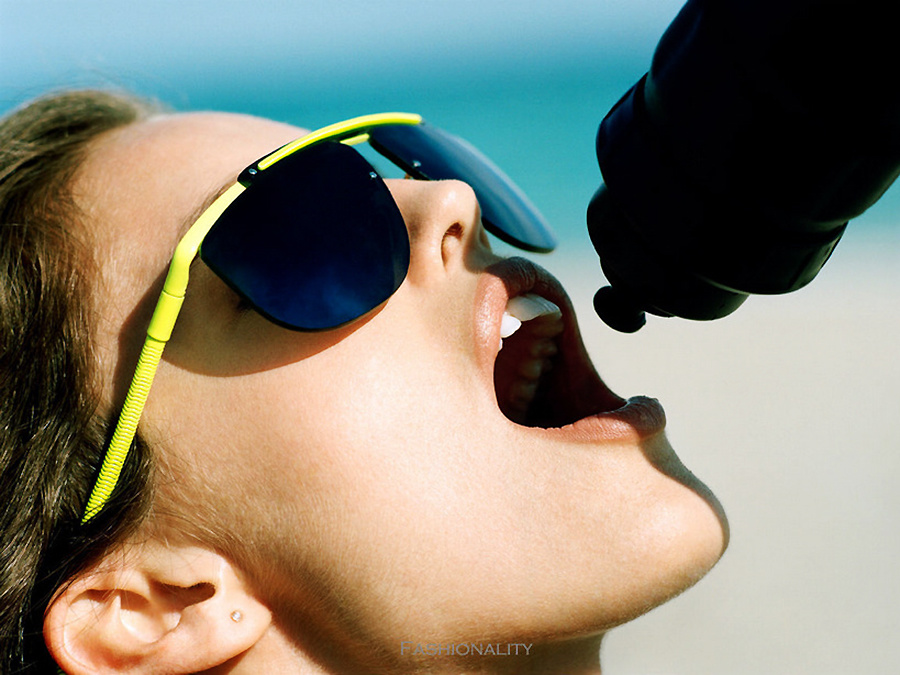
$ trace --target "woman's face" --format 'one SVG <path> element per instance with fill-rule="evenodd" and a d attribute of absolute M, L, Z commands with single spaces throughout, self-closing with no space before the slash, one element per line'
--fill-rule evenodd
<path fill-rule="evenodd" d="M 522 262 L 502 263 L 490 252 L 472 190 L 464 183 L 400 180 L 387 182 L 407 223 L 412 251 L 408 278 L 389 301 L 353 325 L 322 333 L 299 333 L 276 326 L 241 306 L 236 296 L 199 260 L 194 266 L 185 305 L 161 365 L 142 422 L 142 430 L 178 481 L 161 486 L 184 503 L 186 521 L 206 520 L 209 531 L 228 533 L 233 554 L 288 632 L 298 639 L 314 625 L 317 639 L 351 652 L 376 648 L 400 655 L 400 643 L 455 642 L 478 639 L 527 643 L 597 634 L 669 598 L 701 578 L 724 549 L 723 521 L 713 496 L 680 464 L 664 435 L 662 411 L 649 399 L 624 405 L 597 380 L 582 351 L 570 305 L 552 278 Z M 249 163 L 303 133 L 294 127 L 239 115 L 195 114 L 156 118 L 109 134 L 96 143 L 76 182 L 77 197 L 99 249 L 99 351 L 106 409 L 113 412 L 130 380 L 146 324 L 175 244 L 201 208 Z M 527 293 L 548 297 L 563 311 L 525 324 L 499 351 L 501 318 L 509 298 Z M 530 406 L 530 423 L 563 428 L 545 429 L 516 423 Z"/>

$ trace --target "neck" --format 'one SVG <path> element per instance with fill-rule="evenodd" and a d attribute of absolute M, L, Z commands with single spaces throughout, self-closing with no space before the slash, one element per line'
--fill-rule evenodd
<path fill-rule="evenodd" d="M 397 652 L 400 658 L 392 664 L 376 671 L 385 675 L 507 675 L 601 675 L 599 656 L 602 635 L 582 639 L 548 643 L 534 643 L 524 639 L 517 642 L 499 642 L 477 641 L 448 644 L 418 643 L 409 641 L 399 642 Z M 357 668 L 350 672 L 359 672 Z"/>
<path fill-rule="evenodd" d="M 533 645 L 528 658 L 511 668 L 506 669 L 500 668 L 496 673 L 520 673 L 532 675 L 602 675 L 599 656 L 602 636 L 592 636 L 592 637 L 558 643 L 540 644 Z"/>
<path fill-rule="evenodd" d="M 602 635 L 556 642 L 533 643 L 525 639 L 516 642 L 500 642 L 474 641 L 448 645 L 425 643 L 397 642 L 396 653 L 377 663 L 361 664 L 359 658 L 344 659 L 336 658 L 329 659 L 313 658 L 281 635 L 273 635 L 271 633 L 240 659 L 228 664 L 230 674 L 261 672 L 295 673 L 299 675 L 355 675 L 364 667 L 366 671 L 386 675 L 559 675 L 601 675 L 599 655 Z"/>

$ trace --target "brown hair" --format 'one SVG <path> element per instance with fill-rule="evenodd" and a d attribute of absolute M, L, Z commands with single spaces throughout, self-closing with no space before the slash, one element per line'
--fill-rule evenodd
<path fill-rule="evenodd" d="M 98 416 L 92 333 L 92 301 L 96 265 L 88 236 L 68 188 L 90 142 L 103 133 L 146 117 L 155 107 L 126 95 L 99 91 L 77 91 L 43 97 L 0 119 L 0 506 L 0 674 L 54 672 L 42 638 L 43 614 L 52 595 L 66 582 L 140 525 L 150 508 L 152 479 L 149 452 L 140 440 L 131 454 L 110 505 L 85 527 L 79 523 L 102 457 L 111 424 Z"/>

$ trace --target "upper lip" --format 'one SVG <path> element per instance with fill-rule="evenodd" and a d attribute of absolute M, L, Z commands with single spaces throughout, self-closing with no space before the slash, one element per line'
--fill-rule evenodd
<path fill-rule="evenodd" d="M 579 437 L 589 436 L 588 440 L 634 433 L 641 437 L 660 431 L 665 425 L 664 412 L 655 400 L 643 397 L 626 400 L 613 393 L 596 372 L 581 339 L 572 303 L 559 282 L 545 270 L 524 258 L 507 258 L 488 267 L 481 278 L 476 306 L 475 325 L 478 362 L 484 376 L 493 389 L 493 371 L 500 341 L 499 329 L 503 313 L 510 298 L 528 293 L 539 295 L 558 305 L 562 312 L 564 329 L 558 340 L 559 351 L 552 370 L 542 377 L 541 389 L 547 393 L 540 405 L 542 413 L 535 426 L 553 428 L 548 431 L 576 433 Z"/>

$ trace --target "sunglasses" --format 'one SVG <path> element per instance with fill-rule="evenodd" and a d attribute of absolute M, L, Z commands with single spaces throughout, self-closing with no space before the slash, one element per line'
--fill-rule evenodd
<path fill-rule="evenodd" d="M 402 215 L 378 172 L 353 146 L 367 141 L 371 148 L 416 180 L 458 179 L 469 184 L 477 196 L 485 229 L 511 245 L 533 252 L 548 252 L 556 246 L 556 238 L 538 211 L 507 176 L 466 141 L 423 122 L 417 114 L 389 113 L 360 117 L 322 128 L 286 145 L 244 169 L 233 184 L 201 214 L 176 247 L 122 411 L 82 519 L 84 524 L 97 515 L 112 495 L 132 442 L 163 350 L 170 337 L 186 294 L 190 265 L 197 256 L 259 314 L 277 324 L 298 331 L 323 331 L 354 321 L 381 305 L 397 290 L 407 274 L 410 256 L 408 233 Z"/>

